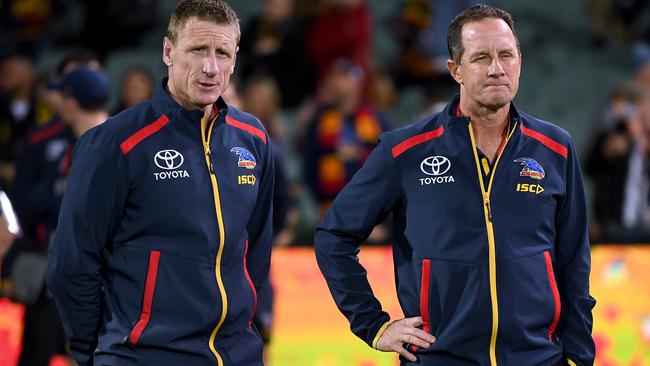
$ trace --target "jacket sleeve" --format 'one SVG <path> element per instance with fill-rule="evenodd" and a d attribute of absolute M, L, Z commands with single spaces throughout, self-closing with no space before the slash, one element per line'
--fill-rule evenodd
<path fill-rule="evenodd" d="M 249 235 L 249 239 L 246 257 L 246 265 L 248 272 L 255 287 L 258 292 L 265 281 L 267 280 L 270 266 L 271 251 L 273 236 L 273 197 L 275 178 L 275 169 L 273 151 L 267 135 L 269 143 L 265 145 L 266 149 L 261 174 L 257 181 L 259 184 L 257 201 L 253 212 L 247 224 L 247 230 Z"/>
<path fill-rule="evenodd" d="M 558 213 L 556 217 L 556 252 L 558 284 L 561 298 L 561 314 L 557 329 L 557 334 L 564 348 L 565 358 L 579 366 L 593 365 L 595 354 L 595 347 L 592 335 L 592 310 L 596 303 L 589 293 L 590 255 L 590 246 L 588 236 L 588 221 L 584 190 L 578 159 L 572 141 L 569 146 L 569 152 L 566 173 L 566 188 L 565 195 L 558 208 Z"/>
<path fill-rule="evenodd" d="M 102 319 L 102 282 L 100 276 L 103 258 L 102 251 L 111 240 L 121 217 L 122 208 L 126 199 L 128 180 L 125 156 L 121 153 L 115 140 L 99 126 L 85 133 L 77 143 L 74 150 L 72 170 L 68 179 L 60 212 L 58 225 L 48 259 L 47 284 L 55 299 L 73 357 L 80 366 L 92 365 L 92 356 L 97 344 L 97 333 Z"/>
<path fill-rule="evenodd" d="M 315 235 L 315 248 L 318 265 L 326 280 L 332 295 L 339 309 L 349 321 L 351 330 L 360 338 L 374 348 L 389 320 L 389 315 L 383 311 L 380 303 L 373 293 L 367 278 L 367 272 L 359 262 L 358 255 L 361 243 L 368 237 L 375 225 L 381 222 L 398 203 L 401 193 L 399 177 L 386 135 L 382 135 L 380 143 L 370 155 L 365 164 L 339 194 L 326 214 Z"/>

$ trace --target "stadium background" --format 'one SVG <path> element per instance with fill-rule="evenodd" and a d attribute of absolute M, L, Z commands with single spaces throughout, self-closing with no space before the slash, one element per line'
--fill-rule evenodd
<path fill-rule="evenodd" d="M 588 141 L 593 112 L 605 101 L 612 87 L 629 77 L 629 54 L 626 46 L 613 44 L 597 48 L 592 47 L 585 1 L 547 0 L 542 2 L 502 0 L 486 2 L 507 9 L 515 18 L 524 61 L 520 88 L 516 101 L 518 107 L 532 114 L 557 123 L 572 134 L 578 147 L 584 148 Z M 310 248 L 282 248 L 274 251 L 272 271 L 277 295 L 275 328 L 270 350 L 270 365 L 365 366 L 398 364 L 395 357 L 372 350 L 350 333 L 346 321 L 337 311 L 315 263 L 313 252 Z M 597 343 L 597 364 L 601 366 L 628 365 L 650 365 L 650 247 L 639 245 L 615 246 L 595 246 L 593 250 L 591 283 L 593 296 L 597 298 L 594 335 Z M 164 75 L 160 46 L 164 29 L 163 25 L 144 36 L 138 45 L 108 54 L 103 67 L 116 82 L 128 68 L 134 65 L 147 65 L 157 78 Z M 401 314 L 395 297 L 390 249 L 385 247 L 362 249 L 361 260 L 368 270 L 373 288 L 387 310 L 397 318 Z M 373 58 L 388 63 L 395 60 L 397 45 L 387 29 L 386 22 L 398 5 L 397 1 L 369 0 L 373 16 Z M 5 300 L 0 300 L 0 365 L 12 366 L 20 347 L 21 307 Z M 396 106 L 389 111 L 394 128 L 415 121 L 422 96 L 418 92 L 407 88 L 399 91 Z M 39 70 L 52 69 L 66 52 L 46 42 L 37 64 Z M 73 5 L 66 13 L 51 21 L 52 30 L 80 27 L 82 14 Z M 261 0 L 228 1 L 239 14 L 243 24 L 261 9 Z M 158 9 L 160 19 L 166 19 L 176 1 L 163 0 Z M 118 83 L 113 82 L 112 108 L 117 103 Z M 650 10 L 641 16 L 650 23 Z"/>

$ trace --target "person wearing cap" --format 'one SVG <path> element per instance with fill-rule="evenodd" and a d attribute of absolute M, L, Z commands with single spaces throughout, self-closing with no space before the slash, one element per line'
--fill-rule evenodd
<path fill-rule="evenodd" d="M 387 129 L 388 124 L 384 116 L 365 99 L 363 90 L 365 76 L 362 68 L 348 59 L 342 58 L 335 61 L 326 75 L 320 88 L 315 113 L 308 123 L 305 139 L 304 169 L 305 181 L 319 204 L 321 216 L 343 187 L 361 166 L 377 143 L 378 136 Z"/>
<path fill-rule="evenodd" d="M 65 185 L 70 168 L 73 144 L 85 131 L 105 121 L 108 117 L 106 106 L 110 92 L 107 75 L 103 71 L 85 66 L 78 66 L 48 85 L 61 95 L 58 104 L 54 108 L 60 117 L 48 124 L 31 132 L 26 139 L 24 148 L 18 159 L 15 178 L 11 195 L 14 200 L 17 214 L 25 232 L 16 242 L 17 257 L 11 263 L 11 274 L 14 296 L 26 306 L 25 323 L 23 337 L 23 349 L 20 356 L 19 365 L 47 365 L 52 356 L 66 354 L 63 330 L 54 302 L 45 287 L 45 272 L 48 249 L 57 225 L 58 215 Z"/>
<path fill-rule="evenodd" d="M 257 292 L 268 276 L 272 235 L 272 205 L 274 181 L 274 162 L 268 134 L 258 119 L 225 103 L 222 96 L 234 71 L 240 32 L 237 14 L 222 0 L 182 0 L 174 9 L 163 41 L 162 60 L 167 67 L 168 76 L 162 79 L 149 100 L 127 109 L 84 133 L 76 144 L 47 269 L 47 284 L 56 301 L 74 359 L 80 366 L 99 365 L 176 365 L 199 366 L 262 365 L 263 342 L 252 321 L 257 304 Z M 64 85 L 62 91 L 79 106 L 98 100 L 96 92 L 83 96 L 76 92 L 77 80 L 68 88 Z"/>
<path fill-rule="evenodd" d="M 339 194 L 316 231 L 315 242 L 317 261 L 340 311 L 349 319 L 351 331 L 375 349 L 400 354 L 401 365 L 460 365 L 592 366 L 596 355 L 592 331 L 594 299 L 589 294 L 590 255 L 585 198 L 578 158 L 570 135 L 562 128 L 519 111 L 512 102 L 518 89 L 522 58 L 511 14 L 501 9 L 481 4 L 461 11 L 448 26 L 448 71 L 459 85 L 460 94 L 451 99 L 444 110 L 415 123 L 383 134 L 377 147 L 348 185 Z M 358 257 L 360 247 L 375 225 L 392 212 L 394 229 L 393 256 L 397 296 L 405 317 L 391 320 L 374 295 Z"/>

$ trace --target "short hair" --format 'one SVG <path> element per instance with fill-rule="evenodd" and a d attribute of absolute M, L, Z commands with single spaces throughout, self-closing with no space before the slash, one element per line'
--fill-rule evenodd
<path fill-rule="evenodd" d="M 462 42 L 462 30 L 465 24 L 478 21 L 487 18 L 493 18 L 502 19 L 510 28 L 515 38 L 519 51 L 519 42 L 516 35 L 514 21 L 510 13 L 504 10 L 483 4 L 477 4 L 461 12 L 453 19 L 448 28 L 447 41 L 447 46 L 450 57 L 456 64 L 460 64 L 460 62 L 464 49 Z"/>
<path fill-rule="evenodd" d="M 188 20 L 194 17 L 206 21 L 213 22 L 220 25 L 231 25 L 236 27 L 236 40 L 238 45 L 241 34 L 239 23 L 239 18 L 235 12 L 228 4 L 221 0 L 183 0 L 178 3 L 171 15 L 167 30 L 167 35 L 174 45 L 181 34 L 180 33 Z"/>

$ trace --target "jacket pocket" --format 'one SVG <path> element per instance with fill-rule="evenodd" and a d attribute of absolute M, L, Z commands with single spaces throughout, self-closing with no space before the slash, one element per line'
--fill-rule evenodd
<path fill-rule="evenodd" d="M 258 301 L 257 292 L 250 276 L 247 269 L 247 262 L 246 262 L 248 246 L 248 240 L 246 240 L 245 245 L 244 257 L 243 261 L 244 267 L 244 273 L 252 291 L 254 301 L 252 314 L 248 324 L 249 330 L 252 326 L 252 322 L 256 312 L 257 303 Z"/>
<path fill-rule="evenodd" d="M 430 314 L 429 308 L 430 290 L 431 268 L 431 259 L 423 259 L 422 263 L 420 297 L 420 312 L 422 320 L 422 330 L 428 333 L 431 331 Z M 412 349 L 415 353 L 418 347 L 412 344 Z"/>
<path fill-rule="evenodd" d="M 158 270 L 160 255 L 160 251 L 150 251 L 149 260 L 144 292 L 140 316 L 138 321 L 132 330 L 129 337 L 132 344 L 137 345 L 141 335 L 150 320 L 152 304 L 154 295 Z"/>
<path fill-rule="evenodd" d="M 554 306 L 554 314 L 553 319 L 548 329 L 548 336 L 549 340 L 553 341 L 553 335 L 559 320 L 561 312 L 561 301 L 556 281 L 551 258 L 549 251 L 545 251 L 544 254 L 545 261 L 547 274 L 553 298 Z"/>

